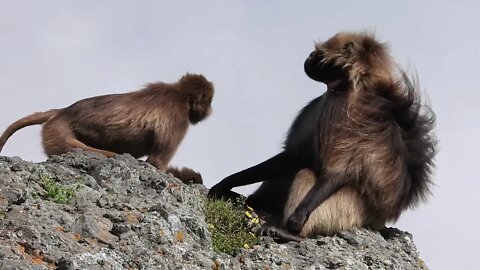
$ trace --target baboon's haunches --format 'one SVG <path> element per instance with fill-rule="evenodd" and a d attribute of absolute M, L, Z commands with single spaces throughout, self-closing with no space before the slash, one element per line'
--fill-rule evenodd
<path fill-rule="evenodd" d="M 234 187 L 263 181 L 262 185 L 247 200 L 247 204 L 261 212 L 274 227 L 267 228 L 264 232 L 273 232 L 285 238 L 296 239 L 321 234 L 330 234 L 355 227 L 369 226 L 375 229 L 382 228 L 387 221 L 395 221 L 406 208 L 414 206 L 429 195 L 430 175 L 433 164 L 436 141 L 432 133 L 434 116 L 429 107 L 421 104 L 417 87 L 391 59 L 385 45 L 376 41 L 372 35 L 361 33 L 340 33 L 325 42 L 316 44 L 315 49 L 305 61 L 305 71 L 310 78 L 326 84 L 328 91 L 303 108 L 291 126 L 282 152 L 269 160 L 225 178 L 210 190 L 209 196 L 220 198 L 230 198 L 239 195 L 229 190 Z"/>
<path fill-rule="evenodd" d="M 148 156 L 147 161 L 159 169 L 165 171 L 178 146 L 184 137 L 190 124 L 195 124 L 207 117 L 211 111 L 211 104 L 214 92 L 213 85 L 201 75 L 191 74 L 186 74 L 178 82 L 169 84 L 161 82 L 149 84 L 141 90 L 129 93 L 98 96 L 81 100 L 65 108 L 36 113 L 21 119 L 9 126 L 0 138 L 0 151 L 10 136 L 17 130 L 30 125 L 43 124 L 42 133 L 42 139 L 44 150 L 48 156 L 65 153 L 75 148 L 96 152 L 106 156 L 111 156 L 117 153 L 129 153 L 136 157 Z M 186 181 L 201 182 L 201 176 L 190 170 L 181 172 L 173 168 L 168 170 L 178 176 L 189 175 Z"/>

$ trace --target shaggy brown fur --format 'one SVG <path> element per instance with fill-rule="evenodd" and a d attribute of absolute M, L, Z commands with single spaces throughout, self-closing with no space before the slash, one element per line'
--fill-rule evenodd
<path fill-rule="evenodd" d="M 149 84 L 143 89 L 134 92 L 93 97 L 81 100 L 65 108 L 36 113 L 21 119 L 9 126 L 0 138 L 0 151 L 10 136 L 17 130 L 30 125 L 43 124 L 42 133 L 43 148 L 48 156 L 61 154 L 70 151 L 75 148 L 96 152 L 109 157 L 117 153 L 129 153 L 136 157 L 148 156 L 147 161 L 159 169 L 165 171 L 178 146 L 184 137 L 190 124 L 195 124 L 207 117 L 211 111 L 211 103 L 214 92 L 212 83 L 206 80 L 204 76 L 193 74 L 186 74 L 178 82 L 170 84 L 161 82 Z M 201 181 L 201 177 L 197 178 L 196 182 Z M 191 177 L 185 181 L 192 181 Z"/>
<path fill-rule="evenodd" d="M 332 234 L 342 230 L 365 226 L 380 229 L 389 221 L 395 221 L 406 208 L 415 206 L 429 195 L 430 175 L 433 164 L 436 141 L 432 133 L 434 116 L 429 107 L 421 105 L 417 87 L 394 63 L 388 54 L 386 46 L 376 41 L 372 35 L 363 33 L 340 33 L 323 43 L 316 43 L 316 49 L 305 61 L 305 71 L 310 78 L 327 84 L 328 92 L 314 100 L 302 110 L 290 129 L 283 152 L 263 163 L 228 177 L 211 189 L 210 196 L 227 198 L 237 196 L 229 190 L 233 187 L 260 181 L 264 181 L 259 189 L 247 199 L 247 203 L 260 210 L 282 235 L 291 234 L 293 241 L 296 236 L 309 237 L 319 234 Z"/>

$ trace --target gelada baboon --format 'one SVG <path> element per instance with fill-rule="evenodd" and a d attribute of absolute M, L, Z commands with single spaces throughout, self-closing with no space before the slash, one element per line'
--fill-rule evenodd
<path fill-rule="evenodd" d="M 147 161 L 158 169 L 170 172 L 176 176 L 181 177 L 185 176 L 184 181 L 193 182 L 203 182 L 199 174 L 187 168 L 181 170 L 167 167 L 177 148 L 184 137 L 190 124 L 195 124 L 204 119 L 211 113 L 211 104 L 214 93 L 213 84 L 201 75 L 187 73 L 178 82 L 169 84 L 160 82 L 150 84 L 138 91 L 127 93 L 98 96 L 84 99 L 64 108 L 35 113 L 19 120 L 9 126 L 0 138 L 0 151 L 10 136 L 16 131 L 24 127 L 31 125 L 43 124 L 42 131 L 42 140 L 45 153 L 49 156 L 65 153 L 75 148 L 91 151 L 110 157 L 117 153 L 128 153 L 137 158 L 148 155 Z"/>
<path fill-rule="evenodd" d="M 247 204 L 256 209 L 270 224 L 261 232 L 275 235 L 286 240 L 295 240 L 320 234 L 326 235 L 357 227 L 383 228 L 386 222 L 395 221 L 406 208 L 414 206 L 428 196 L 436 142 L 432 132 L 434 125 L 434 115 L 428 106 L 422 105 L 417 87 L 391 59 L 384 44 L 378 42 L 370 33 L 339 33 L 325 42 L 316 44 L 315 49 L 307 58 L 304 65 L 306 73 L 311 79 L 327 84 L 327 92 L 312 101 L 302 109 L 290 128 L 282 152 L 264 162 L 225 178 L 210 190 L 209 197 L 229 199 L 239 196 L 231 188 L 263 181 L 262 185 L 247 199 Z"/>

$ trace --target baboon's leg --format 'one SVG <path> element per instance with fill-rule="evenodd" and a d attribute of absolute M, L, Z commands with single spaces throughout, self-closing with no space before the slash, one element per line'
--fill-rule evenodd
<path fill-rule="evenodd" d="M 43 125 L 42 130 L 42 141 L 45 153 L 49 156 L 53 155 L 57 155 L 65 153 L 71 150 L 71 147 L 67 143 L 66 138 L 74 136 L 74 135 L 69 126 L 63 121 L 57 118 L 53 118 L 48 121 Z"/>
<path fill-rule="evenodd" d="M 67 137 L 66 142 L 72 149 L 75 148 L 79 148 L 84 150 L 98 153 L 107 157 L 111 157 L 117 153 L 115 153 L 110 151 L 98 149 L 93 147 L 88 146 L 78 140 L 79 139 L 73 138 L 68 138 Z"/>
<path fill-rule="evenodd" d="M 162 139 L 155 143 L 153 147 L 153 151 L 148 155 L 147 162 L 151 164 L 159 170 L 166 171 L 169 163 L 175 153 L 176 150 L 180 141 L 172 141 L 165 138 L 160 138 Z"/>
<path fill-rule="evenodd" d="M 300 234 L 301 237 L 310 237 L 318 234 L 325 235 L 330 235 L 343 230 L 347 230 L 365 225 L 366 219 L 366 208 L 365 204 L 357 190 L 351 186 L 345 186 L 332 195 L 311 213 Z M 314 172 L 308 169 L 304 169 L 298 172 L 290 189 L 284 213 L 283 222 L 285 223 L 299 204 L 314 185 L 316 180 Z"/>
<path fill-rule="evenodd" d="M 169 161 L 165 161 L 165 159 L 162 154 L 154 153 L 153 153 L 148 156 L 147 161 L 149 163 L 155 167 L 160 170 L 165 171 L 167 170 L 168 162 Z"/>
<path fill-rule="evenodd" d="M 78 140 L 73 132 L 69 126 L 66 122 L 60 119 L 54 119 L 45 123 L 42 129 L 42 135 L 44 150 L 48 156 L 53 155 L 57 155 L 65 153 L 71 151 L 75 148 L 79 148 L 84 150 L 98 153 L 105 156 L 110 157 L 116 153 L 110 151 L 102 150 L 88 146 Z"/>

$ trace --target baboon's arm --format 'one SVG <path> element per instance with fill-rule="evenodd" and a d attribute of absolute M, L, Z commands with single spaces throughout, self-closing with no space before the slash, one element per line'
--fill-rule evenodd
<path fill-rule="evenodd" d="M 348 182 L 345 180 L 334 177 L 328 177 L 321 175 L 317 176 L 317 180 L 315 184 L 303 199 L 286 222 L 286 226 L 289 232 L 297 234 L 301 231 L 304 225 L 308 219 L 311 213 L 322 203 L 326 200 Z"/>
<path fill-rule="evenodd" d="M 234 174 L 227 177 L 210 189 L 209 197 L 218 198 L 222 198 L 229 197 L 230 190 L 235 187 L 247 185 L 263 181 L 274 181 L 276 178 L 293 173 L 301 169 L 301 164 L 288 153 L 284 151 L 275 156 L 259 164 Z"/>

